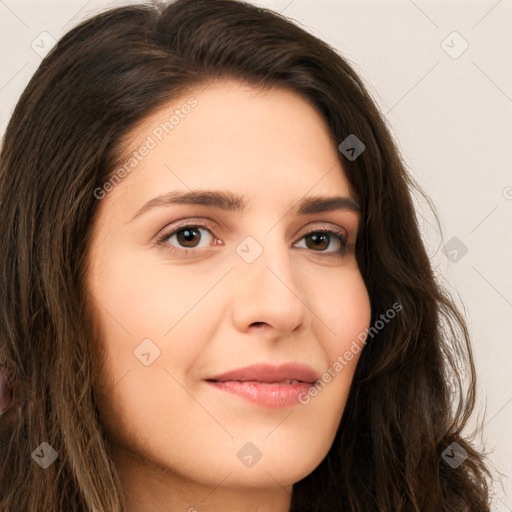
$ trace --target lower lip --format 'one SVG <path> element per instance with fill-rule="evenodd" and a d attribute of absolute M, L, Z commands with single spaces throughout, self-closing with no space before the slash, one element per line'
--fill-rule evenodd
<path fill-rule="evenodd" d="M 265 383 L 250 381 L 227 381 L 223 382 L 213 381 L 206 381 L 211 385 L 220 390 L 237 395 L 253 403 L 272 408 L 279 408 L 292 406 L 300 403 L 300 397 L 305 396 L 312 385 L 307 383 L 285 384 Z"/>

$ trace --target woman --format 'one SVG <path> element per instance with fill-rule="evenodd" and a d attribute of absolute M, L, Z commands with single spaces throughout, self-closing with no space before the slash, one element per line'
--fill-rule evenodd
<path fill-rule="evenodd" d="M 43 62 L 20 99 L 6 131 L 1 157 L 0 192 L 2 211 L 0 239 L 3 287 L 1 350 L 3 362 L 1 510 L 90 511 L 185 510 L 196 511 L 489 511 L 485 459 L 460 435 L 474 406 L 475 377 L 467 327 L 447 292 L 436 282 L 417 224 L 410 192 L 414 185 L 378 110 L 351 66 L 329 46 L 273 12 L 230 0 L 179 0 L 166 6 L 141 5 L 114 9 L 86 21 L 66 34 Z"/>

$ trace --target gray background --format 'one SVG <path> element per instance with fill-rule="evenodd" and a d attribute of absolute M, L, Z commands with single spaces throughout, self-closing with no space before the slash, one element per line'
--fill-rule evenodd
<path fill-rule="evenodd" d="M 440 234 L 424 199 L 415 198 L 424 234 L 437 274 L 448 286 L 465 313 L 472 338 L 478 375 L 478 412 L 485 428 L 481 439 L 497 471 L 502 473 L 503 488 L 497 485 L 494 490 L 496 511 L 512 511 L 511 473 L 512 467 L 512 442 L 509 434 L 512 421 L 512 274 L 509 270 L 512 253 L 512 174 L 511 170 L 512 142 L 512 0 L 451 1 L 401 0 L 343 1 L 270 0 L 253 2 L 288 15 L 309 31 L 336 47 L 359 72 L 387 120 L 410 171 L 433 201 L 440 215 L 442 230 Z M 0 133 L 3 133 L 14 105 L 52 43 L 82 20 L 109 7 L 137 2 L 94 0 L 0 0 Z"/>

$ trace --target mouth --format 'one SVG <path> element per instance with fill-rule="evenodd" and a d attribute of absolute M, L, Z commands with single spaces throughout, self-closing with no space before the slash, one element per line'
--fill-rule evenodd
<path fill-rule="evenodd" d="M 280 381 L 273 381 L 269 382 L 257 380 L 241 380 L 237 379 L 229 380 L 224 380 L 206 379 L 207 382 L 219 383 L 230 382 L 256 383 L 263 385 L 288 385 L 303 384 L 307 384 L 311 385 L 312 383 L 296 380 L 287 379 Z"/>
<path fill-rule="evenodd" d="M 300 363 L 290 362 L 279 365 L 274 365 L 266 363 L 255 364 L 231 370 L 220 375 L 214 375 L 204 380 L 211 381 L 224 382 L 228 381 L 251 382 L 274 384 L 295 384 L 299 383 L 308 384 L 314 384 L 319 378 L 314 369 L 308 365 Z"/>
<path fill-rule="evenodd" d="M 266 364 L 259 364 L 233 370 L 221 375 L 204 379 L 209 385 L 218 390 L 230 393 L 254 404 L 272 408 L 290 407 L 301 403 L 301 398 L 318 379 L 317 375 L 311 367 L 296 363 L 288 363 L 280 366 L 274 366 Z"/>

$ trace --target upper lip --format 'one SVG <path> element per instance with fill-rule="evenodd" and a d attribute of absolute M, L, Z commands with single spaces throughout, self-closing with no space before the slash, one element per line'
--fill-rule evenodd
<path fill-rule="evenodd" d="M 319 378 L 313 368 L 305 364 L 289 362 L 277 366 L 263 363 L 248 366 L 232 370 L 222 374 L 204 379 L 224 382 L 225 381 L 255 381 L 267 383 L 274 383 L 286 380 L 296 380 L 301 382 L 314 384 Z"/>

